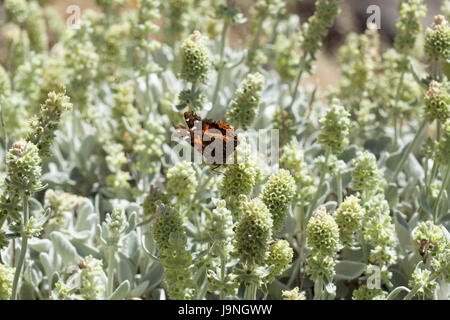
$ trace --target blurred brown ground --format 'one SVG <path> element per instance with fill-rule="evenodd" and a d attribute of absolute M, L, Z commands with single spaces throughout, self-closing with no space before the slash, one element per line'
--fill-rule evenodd
<path fill-rule="evenodd" d="M 304 83 L 317 83 L 320 88 L 325 88 L 329 85 L 335 85 L 338 81 L 340 73 L 339 66 L 337 60 L 337 50 L 344 42 L 347 35 L 351 32 L 364 32 L 366 21 L 369 16 L 366 12 L 368 5 L 378 5 L 381 10 L 381 29 L 380 31 L 383 42 L 383 47 L 389 47 L 392 43 L 395 33 L 395 25 L 398 14 L 398 7 L 400 0 L 344 0 L 341 5 L 342 12 L 337 19 L 335 24 L 324 41 L 324 48 L 318 56 L 316 64 L 317 71 L 315 75 L 309 78 L 304 80 Z M 314 13 L 314 4 L 316 0 L 290 0 L 288 7 L 291 12 L 299 15 L 302 23 L 306 21 L 308 17 Z M 52 4 L 63 17 L 68 17 L 66 10 L 69 5 L 78 5 L 82 10 L 88 8 L 95 8 L 95 0 L 55 0 Z M 438 13 L 443 0 L 426 0 L 425 2 L 428 7 L 427 15 L 422 21 L 424 28 L 432 23 L 433 16 Z M 247 31 L 247 24 L 236 28 L 232 28 L 229 43 L 236 43 L 236 40 L 245 39 Z M 250 8 L 257 0 L 236 0 L 235 2 L 247 16 Z M 128 0 L 129 6 L 135 6 L 138 0 Z"/>

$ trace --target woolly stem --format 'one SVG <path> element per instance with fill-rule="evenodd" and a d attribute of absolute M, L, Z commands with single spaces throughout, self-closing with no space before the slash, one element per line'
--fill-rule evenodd
<path fill-rule="evenodd" d="M 17 292 L 19 280 L 24 262 L 25 257 L 27 248 L 28 236 L 27 237 L 28 214 L 28 196 L 25 195 L 25 192 L 22 193 L 23 205 L 23 222 L 24 230 L 22 236 L 22 240 L 20 254 L 14 276 L 12 289 L 11 300 L 17 300 Z"/>
<path fill-rule="evenodd" d="M 443 192 L 447 187 L 448 183 L 450 179 L 450 165 L 448 165 L 446 169 L 446 172 L 445 177 L 443 181 L 438 195 L 436 200 L 434 204 L 433 211 L 433 221 L 436 225 L 438 218 L 438 211 L 439 203 L 441 199 Z"/>
<path fill-rule="evenodd" d="M 222 82 L 223 77 L 224 61 L 223 62 L 224 57 L 224 53 L 226 37 L 228 26 L 229 25 L 227 20 L 224 21 L 221 37 L 220 48 L 220 55 L 218 67 L 218 73 L 216 83 L 212 100 L 212 106 L 214 106 L 215 105 Z"/>
<path fill-rule="evenodd" d="M 306 220 L 309 220 L 318 200 L 322 184 L 323 185 L 326 172 L 326 170 L 322 170 L 320 176 L 319 185 L 318 183 L 317 188 L 314 196 L 308 208 L 308 210 L 306 216 Z M 324 167 L 326 168 L 329 160 L 330 152 L 329 150 L 326 151 Z"/>
<path fill-rule="evenodd" d="M 392 177 L 391 176 L 391 181 L 395 181 L 400 171 L 403 167 L 407 158 L 408 158 L 410 154 L 414 149 L 415 148 L 420 137 L 426 126 L 427 122 L 426 118 L 420 126 L 413 140 L 409 145 L 405 152 L 403 153 L 401 158 L 396 168 Z"/>
<path fill-rule="evenodd" d="M 114 282 L 114 273 L 113 266 L 114 260 L 115 248 L 114 247 L 110 247 L 109 250 L 107 276 L 108 276 L 107 283 L 106 293 L 106 297 L 108 297 L 112 294 L 113 290 Z"/>
<path fill-rule="evenodd" d="M 305 61 L 307 57 L 307 53 L 304 53 L 300 61 L 300 68 L 295 81 L 294 85 L 293 92 L 291 95 L 291 102 L 288 108 L 289 109 L 291 109 L 295 101 L 297 95 L 300 82 L 302 75 L 304 71 L 304 67 Z"/>
<path fill-rule="evenodd" d="M 338 206 L 342 203 L 343 199 L 342 190 L 342 176 L 340 170 L 337 174 L 336 180 L 337 184 L 337 194 Z"/>

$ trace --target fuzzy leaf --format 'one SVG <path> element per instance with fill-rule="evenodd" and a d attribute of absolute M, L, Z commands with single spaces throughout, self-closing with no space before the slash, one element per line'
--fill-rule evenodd
<path fill-rule="evenodd" d="M 349 280 L 354 279 L 360 276 L 366 269 L 366 264 L 359 262 L 345 260 L 343 261 L 337 261 L 336 266 L 336 279 L 340 279 Z"/>
<path fill-rule="evenodd" d="M 54 245 L 56 251 L 61 257 L 65 265 L 70 265 L 77 264 L 80 259 L 75 248 L 61 233 L 55 231 L 50 234 L 50 238 Z"/>
<path fill-rule="evenodd" d="M 108 299 L 109 300 L 122 300 L 127 297 L 128 294 L 130 289 L 130 284 L 128 280 L 124 281 L 119 285 L 119 286 L 112 294 Z"/>

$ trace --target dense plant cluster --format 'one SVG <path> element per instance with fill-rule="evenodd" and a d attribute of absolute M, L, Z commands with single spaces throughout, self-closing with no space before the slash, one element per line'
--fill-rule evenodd
<path fill-rule="evenodd" d="M 449 94 L 450 46 L 450 1 L 445 0 L 441 12 L 424 31 L 419 20 L 428 10 L 423 0 L 401 0 L 394 47 L 382 51 L 378 30 L 371 24 L 364 34 L 350 34 L 338 53 L 342 72 L 338 86 L 322 90 L 302 86 L 302 79 L 315 73 L 315 62 L 324 37 L 340 12 L 340 0 L 317 0 L 315 13 L 305 22 L 287 11 L 288 0 L 256 0 L 246 17 L 232 0 L 137 1 L 135 9 L 125 0 L 95 1 L 100 11 L 84 10 L 81 20 L 66 24 L 45 0 L 5 0 L 0 33 L 4 39 L 0 72 L 1 163 L 0 168 L 0 299 L 62 299 L 66 300 L 129 299 L 444 299 L 450 298 L 450 123 Z M 179 147 L 183 146 L 183 155 L 203 159 L 179 134 L 187 110 L 216 121 L 226 121 L 236 132 L 239 140 L 229 162 L 217 167 L 180 157 Z M 248 34 L 242 45 L 227 45 L 233 26 L 248 22 Z M 278 148 L 268 153 L 264 145 Z"/>

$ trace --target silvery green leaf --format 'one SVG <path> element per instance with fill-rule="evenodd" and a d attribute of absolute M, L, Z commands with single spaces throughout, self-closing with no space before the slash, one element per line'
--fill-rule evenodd
<path fill-rule="evenodd" d="M 58 272 L 55 271 L 53 274 L 51 274 L 49 282 L 50 290 L 53 290 L 55 287 L 55 285 L 58 281 L 60 277 Z"/>
<path fill-rule="evenodd" d="M 442 225 L 440 226 L 445 236 L 447 243 L 450 243 L 450 233 L 445 226 Z"/>
<path fill-rule="evenodd" d="M 128 234 L 135 229 L 136 225 L 136 212 L 133 212 L 130 216 L 128 220 L 128 226 L 126 230 L 124 231 L 124 235 L 126 235 Z"/>
<path fill-rule="evenodd" d="M 112 294 L 109 298 L 108 296 L 108 300 L 122 300 L 126 298 L 129 292 L 130 288 L 130 284 L 128 280 L 125 281 L 124 280 Z"/>
<path fill-rule="evenodd" d="M 398 193 L 398 189 L 396 185 L 394 184 L 389 184 L 387 188 L 386 187 L 385 195 L 386 199 L 391 207 L 395 207 L 397 205 L 399 196 Z"/>
<path fill-rule="evenodd" d="M 394 220 L 396 232 L 398 237 L 400 246 L 403 251 L 405 251 L 411 243 L 411 239 L 409 225 L 398 210 L 395 210 L 394 215 Z"/>
<path fill-rule="evenodd" d="M 77 240 L 70 240 L 71 244 L 75 247 L 78 254 L 83 258 L 90 255 L 97 259 L 102 259 L 104 258 L 100 251 L 96 249 Z"/>
<path fill-rule="evenodd" d="M 151 270 L 142 277 L 141 281 L 149 281 L 149 289 L 147 290 L 151 290 L 154 288 L 159 285 L 163 278 L 164 274 L 164 267 L 159 263 L 157 263 L 152 266 Z"/>
<path fill-rule="evenodd" d="M 29 247 L 34 250 L 40 252 L 48 252 L 52 246 L 52 242 L 51 241 L 47 239 L 31 238 L 28 243 Z"/>
<path fill-rule="evenodd" d="M 351 280 L 356 278 L 360 276 L 366 269 L 366 264 L 360 262 L 345 260 L 343 261 L 337 261 L 335 269 L 336 270 L 336 274 L 335 278 L 338 279 Z"/>
<path fill-rule="evenodd" d="M 39 213 L 43 211 L 43 208 L 40 202 L 35 199 L 31 197 L 28 199 L 28 203 L 30 212 L 37 212 Z"/>
<path fill-rule="evenodd" d="M 139 296 L 145 295 L 144 294 L 146 290 L 149 285 L 150 281 L 146 280 L 141 283 L 133 289 L 131 290 L 130 295 L 130 296 L 135 297 L 141 297 Z"/>
<path fill-rule="evenodd" d="M 70 241 L 63 236 L 60 232 L 55 231 L 50 234 L 50 238 L 54 245 L 56 251 L 61 257 L 65 265 L 70 265 L 77 264 L 80 259 L 74 246 L 70 242 Z"/>
<path fill-rule="evenodd" d="M 336 210 L 337 206 L 337 202 L 335 201 L 329 201 L 323 205 L 326 208 L 327 212 L 334 212 Z"/>
<path fill-rule="evenodd" d="M 48 278 L 53 273 L 55 265 L 54 267 L 54 265 L 50 259 L 50 256 L 46 253 L 40 253 L 39 255 L 39 259 L 42 265 L 47 276 Z"/>
<path fill-rule="evenodd" d="M 118 269 L 119 269 L 118 276 L 120 282 L 127 280 L 131 283 L 133 283 L 134 279 L 132 269 L 127 259 L 124 255 L 122 255 L 119 262 Z"/>
<path fill-rule="evenodd" d="M 86 199 L 84 199 L 79 206 L 77 210 L 77 219 L 76 230 L 90 229 L 90 226 L 86 225 L 88 224 L 88 219 L 91 214 L 94 213 L 94 208 L 90 200 Z"/>
<path fill-rule="evenodd" d="M 405 287 L 401 286 L 399 287 L 397 287 L 390 292 L 386 299 L 387 300 L 393 300 L 397 297 L 400 292 L 405 291 L 409 293 L 410 291 L 411 290 Z"/>
<path fill-rule="evenodd" d="M 34 300 L 36 299 L 35 294 L 35 290 L 32 284 L 27 281 L 24 281 L 21 286 L 20 289 L 19 294 L 20 300 Z"/>
<path fill-rule="evenodd" d="M 264 278 L 268 276 L 272 271 L 274 269 L 275 265 L 270 265 L 270 267 L 266 268 L 262 274 L 261 277 Z"/>
<path fill-rule="evenodd" d="M 103 238 L 103 234 L 101 225 L 97 224 L 95 230 L 95 234 L 97 241 L 101 244 L 105 246 L 107 246 L 107 241 Z"/>

